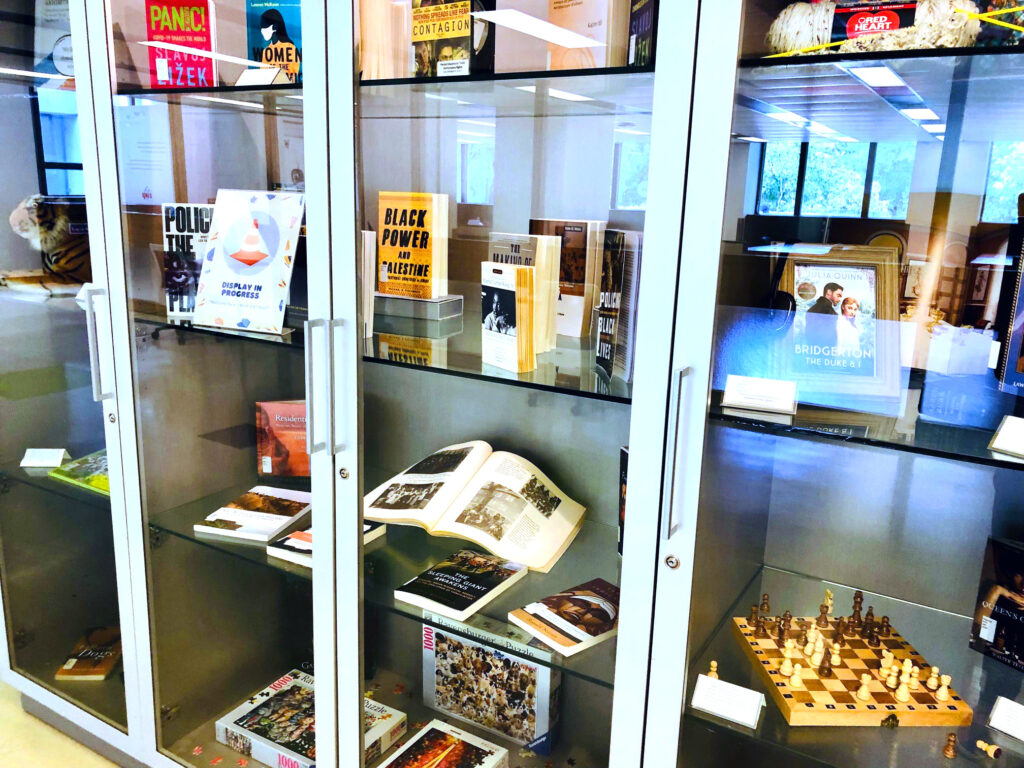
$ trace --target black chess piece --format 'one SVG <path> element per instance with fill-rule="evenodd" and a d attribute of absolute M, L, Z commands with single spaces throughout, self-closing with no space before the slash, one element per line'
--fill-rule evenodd
<path fill-rule="evenodd" d="M 863 626 L 863 619 L 861 615 L 861 609 L 859 604 L 855 602 L 851 616 L 848 625 L 849 632 L 853 634 L 857 633 Z"/>
<path fill-rule="evenodd" d="M 776 616 L 776 628 L 778 635 L 778 643 L 783 646 L 788 636 L 787 628 L 785 624 Z"/>
<path fill-rule="evenodd" d="M 759 606 L 756 604 L 752 604 L 750 608 L 750 613 L 747 621 L 748 625 L 753 626 L 756 622 L 759 615 Z"/>
<path fill-rule="evenodd" d="M 870 615 L 865 617 L 860 633 L 861 637 L 867 639 L 870 633 L 875 630 L 875 624 L 874 617 Z"/>
<path fill-rule="evenodd" d="M 768 633 L 766 629 L 766 623 L 764 617 L 760 616 L 759 615 L 755 623 L 755 631 L 754 636 L 757 638 L 768 638 Z"/>
<path fill-rule="evenodd" d="M 782 618 L 787 628 L 790 626 L 792 619 L 792 613 L 788 610 L 783 613 Z"/>
<path fill-rule="evenodd" d="M 770 609 L 769 594 L 765 592 L 762 596 L 762 600 L 760 606 L 760 612 L 766 615 L 770 614 Z"/>
<path fill-rule="evenodd" d="M 881 618 L 881 622 L 879 626 L 878 631 L 879 636 L 884 638 L 891 636 L 891 629 L 890 620 L 888 616 L 884 616 Z"/>
<path fill-rule="evenodd" d="M 864 616 L 864 620 L 874 622 L 875 620 L 875 616 L 873 606 L 869 606 L 865 615 Z"/>
<path fill-rule="evenodd" d="M 835 635 L 833 639 L 836 644 L 841 647 L 845 646 L 846 643 L 845 636 L 847 629 L 846 621 L 844 617 L 838 617 Z"/>
<path fill-rule="evenodd" d="M 829 653 L 825 653 L 818 668 L 818 673 L 821 678 L 831 678 L 833 675 Z"/>
<path fill-rule="evenodd" d="M 798 644 L 802 647 L 807 645 L 808 641 L 808 628 L 806 622 L 800 622 L 800 632 Z"/>
<path fill-rule="evenodd" d="M 951 759 L 957 757 L 957 737 L 955 733 L 949 733 L 946 738 L 946 743 L 941 753 L 946 757 Z"/>
<path fill-rule="evenodd" d="M 820 628 L 826 628 L 829 626 L 828 611 L 828 605 L 823 603 L 819 607 L 819 612 L 820 614 L 816 621 L 816 625 Z"/>
<path fill-rule="evenodd" d="M 881 642 L 878 635 L 876 625 L 872 622 L 868 627 L 867 644 L 871 647 L 876 648 L 880 646 Z"/>

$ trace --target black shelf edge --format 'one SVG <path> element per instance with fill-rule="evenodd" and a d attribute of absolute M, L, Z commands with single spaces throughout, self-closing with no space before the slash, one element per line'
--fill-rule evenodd
<path fill-rule="evenodd" d="M 270 92 L 275 93 L 303 92 L 303 84 L 289 84 L 240 86 L 214 86 L 194 88 L 135 88 L 119 89 L 115 91 L 114 96 L 135 96 L 156 97 L 168 95 L 205 95 L 214 94 L 228 96 L 234 93 Z"/>
<path fill-rule="evenodd" d="M 454 369 L 419 365 L 381 358 L 363 354 L 362 359 L 364 363 L 372 363 L 392 367 L 430 372 L 435 374 L 451 376 L 481 381 L 487 381 L 505 385 L 531 389 L 569 396 L 613 402 L 630 405 L 632 401 L 631 397 L 568 388 L 559 386 L 492 376 L 486 374 Z"/>
<path fill-rule="evenodd" d="M 741 57 L 738 62 L 741 69 L 818 63 L 823 64 L 834 64 L 897 59 L 932 58 L 1019 54 L 1024 53 L 1024 46 L 992 46 L 994 47 L 944 48 L 888 51 L 877 51 L 846 54 L 808 54 L 788 56 L 774 56 Z"/>
<path fill-rule="evenodd" d="M 566 70 L 544 70 L 517 72 L 481 73 L 441 78 L 406 78 L 359 80 L 359 87 L 392 86 L 423 85 L 429 86 L 439 84 L 475 82 L 496 82 L 512 80 L 531 80 L 588 77 L 611 75 L 651 74 L 655 72 L 655 63 L 643 67 L 629 66 Z"/>

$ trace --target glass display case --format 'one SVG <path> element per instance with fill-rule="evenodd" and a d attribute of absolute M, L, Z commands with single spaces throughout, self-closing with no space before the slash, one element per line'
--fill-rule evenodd
<path fill-rule="evenodd" d="M 127 741 L 134 682 L 129 611 L 119 604 L 119 588 L 128 585 L 119 475 L 108 471 L 108 453 L 116 458 L 119 449 L 111 367 L 101 364 L 98 349 L 110 347 L 110 321 L 105 289 L 106 264 L 102 248 L 89 250 L 98 211 L 95 185 L 82 168 L 93 148 L 89 94 L 76 89 L 76 67 L 84 58 L 72 52 L 68 4 L 14 3 L 4 4 L 0 56 L 1 132 L 6 150 L 2 203 L 5 214 L 0 260 L 0 558 L 4 637 L 0 649 L 2 678 L 21 691 L 27 710 L 40 710 L 123 748 Z"/>
<path fill-rule="evenodd" d="M 693 292 L 681 291 L 676 320 L 692 334 L 675 352 L 685 371 L 677 448 L 688 456 L 676 469 L 660 549 L 681 567 L 660 566 L 654 654 L 685 648 L 685 665 L 652 680 L 652 700 L 662 702 L 648 726 L 649 737 L 681 729 L 679 753 L 652 765 L 720 765 L 727 756 L 763 765 L 918 766 L 989 763 L 988 744 L 1000 747 L 1004 766 L 1024 764 L 1024 748 L 993 715 L 995 708 L 1019 700 L 1021 676 L 1015 643 L 1019 587 L 1013 540 L 1020 540 L 1020 464 L 1013 434 L 1018 413 L 1020 228 L 1018 198 L 1022 190 L 1014 89 L 1019 77 L 1020 11 L 1000 3 L 973 3 L 929 18 L 936 4 L 747 2 L 702 8 L 691 148 L 683 226 L 682 269 L 695 275 Z M 712 700 L 724 682 L 765 697 L 759 717 Z M 885 652 L 893 653 L 898 671 L 890 674 Z"/>

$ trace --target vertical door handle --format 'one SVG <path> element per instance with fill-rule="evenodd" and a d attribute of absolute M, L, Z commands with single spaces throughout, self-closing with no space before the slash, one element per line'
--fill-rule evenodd
<path fill-rule="evenodd" d="M 98 332 L 96 324 L 96 317 L 93 299 L 97 296 L 102 296 L 106 294 L 105 290 L 101 288 L 89 287 L 84 290 L 84 299 L 87 327 L 87 343 L 90 367 L 92 394 L 93 401 L 99 403 L 111 395 L 102 393 L 101 368 L 99 359 L 98 340 Z"/>
<path fill-rule="evenodd" d="M 326 447 L 326 443 L 315 443 L 315 379 L 313 365 L 313 332 L 316 327 L 326 327 L 326 322 L 322 319 L 304 322 L 305 387 L 306 421 L 306 452 L 311 455 Z M 329 358 L 325 364 L 330 365 Z"/>
<path fill-rule="evenodd" d="M 672 439 L 672 449 L 671 480 L 668 498 L 668 512 L 666 519 L 665 541 L 671 539 L 681 526 L 678 510 L 677 499 L 677 485 L 681 467 L 680 462 L 679 442 L 680 428 L 686 406 L 685 395 L 688 378 L 693 371 L 690 366 L 676 371 L 674 382 L 674 394 L 673 398 L 674 408 Z"/>
<path fill-rule="evenodd" d="M 347 403 L 342 402 L 338 408 L 334 402 L 334 395 L 335 391 L 334 380 L 335 363 L 338 358 L 335 348 L 335 334 L 338 328 L 344 328 L 344 319 L 336 318 L 329 323 L 327 350 L 331 374 L 328 380 L 328 390 L 330 402 L 330 432 L 329 437 L 332 454 L 336 455 L 346 449 L 347 437 L 346 423 L 338 430 L 336 426 L 337 412 L 344 414 Z M 346 335 L 342 333 L 342 363 L 344 366 L 344 343 Z M 342 442 L 337 442 L 337 435 L 339 431 L 342 437 Z"/>

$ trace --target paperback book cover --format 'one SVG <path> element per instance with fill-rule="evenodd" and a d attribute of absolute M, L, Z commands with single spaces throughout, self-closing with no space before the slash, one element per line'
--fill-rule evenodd
<path fill-rule="evenodd" d="M 619 588 L 602 579 L 595 579 L 508 613 L 509 622 L 517 625 L 564 655 L 571 656 L 617 635 Z"/>
<path fill-rule="evenodd" d="M 310 492 L 264 486 L 256 486 L 241 496 L 209 515 L 201 522 L 194 524 L 195 533 L 266 543 L 281 533 L 299 526 L 308 515 L 311 505 L 311 496 Z"/>
<path fill-rule="evenodd" d="M 448 196 L 444 194 L 401 192 L 379 192 L 378 259 L 378 292 L 386 295 L 422 299 L 433 299 L 448 294 Z"/>
<path fill-rule="evenodd" d="M 167 317 L 173 319 L 189 319 L 193 317 L 203 256 L 206 252 L 212 224 L 214 207 L 209 205 L 171 203 L 162 205 L 164 280 Z"/>
<path fill-rule="evenodd" d="M 1024 671 L 1024 544 L 1001 539 L 989 538 L 984 559 L 970 643 L 972 648 L 1019 671 Z"/>
<path fill-rule="evenodd" d="M 537 367 L 534 344 L 534 267 L 483 262 L 481 266 L 481 361 L 483 365 L 490 365 L 517 373 L 532 371 Z"/>
<path fill-rule="evenodd" d="M 422 78 L 459 76 L 474 73 L 494 72 L 494 24 L 472 17 L 474 12 L 491 11 L 495 10 L 495 0 L 412 0 L 412 40 L 414 48 L 413 76 Z"/>
<path fill-rule="evenodd" d="M 537 662 L 424 624 L 422 632 L 423 648 L 423 700 L 425 705 L 442 713 L 473 724 L 487 731 L 511 740 L 543 755 L 549 755 L 555 742 L 561 679 L 560 672 Z M 475 634 L 471 628 L 462 626 L 459 634 Z"/>
<path fill-rule="evenodd" d="M 99 681 L 105 680 L 116 667 L 121 657 L 121 639 L 119 627 L 99 627 L 88 629 L 83 637 L 77 641 L 65 663 L 56 671 L 55 680 Z"/>
<path fill-rule="evenodd" d="M 306 413 L 305 400 L 256 402 L 257 454 L 257 471 L 259 475 L 270 476 L 310 477 L 310 460 L 306 448 Z"/>
<path fill-rule="evenodd" d="M 468 732 L 440 720 L 432 720 L 394 755 L 378 768 L 509 768 L 509 754 L 507 749 L 486 741 Z"/>
<path fill-rule="evenodd" d="M 395 590 L 395 599 L 459 621 L 466 619 L 522 579 L 528 572 L 527 566 L 471 550 L 460 550 L 407 582 Z"/>
<path fill-rule="evenodd" d="M 287 766 L 291 768 L 315 768 L 315 744 L 314 677 L 295 668 L 255 694 L 216 722 L 215 727 L 217 741 L 246 756 L 271 766 Z"/>
<path fill-rule="evenodd" d="M 654 33 L 656 5 L 657 0 L 630 0 L 629 37 L 627 62 L 630 66 L 645 67 L 653 65 L 655 37 Z"/>
<path fill-rule="evenodd" d="M 536 354 L 540 354 L 554 348 L 556 343 L 556 310 L 559 286 L 559 272 L 561 241 L 559 237 L 491 232 L 489 238 L 489 261 L 499 264 L 534 267 L 533 303 L 534 307 L 534 346 Z"/>
<path fill-rule="evenodd" d="M 559 292 L 556 309 L 556 328 L 559 335 L 581 338 L 589 337 L 592 313 L 599 285 L 606 222 L 592 221 L 570 221 L 543 219 L 533 219 L 530 223 L 530 234 L 558 237 L 561 241 L 559 276 Z"/>
<path fill-rule="evenodd" d="M 549 0 L 548 21 L 557 26 L 594 40 L 599 44 L 592 47 L 568 48 L 549 43 L 550 61 L 550 70 L 569 70 L 624 66 L 627 61 L 627 44 L 630 0 Z"/>
<path fill-rule="evenodd" d="M 99 451 L 81 458 L 70 461 L 57 468 L 49 471 L 48 476 L 56 480 L 72 484 L 100 494 L 106 497 L 110 497 L 110 488 L 108 464 L 106 450 Z"/>
<path fill-rule="evenodd" d="M 147 41 L 156 45 L 148 46 L 150 87 L 155 88 L 211 88 L 218 86 L 216 59 L 161 46 L 171 45 L 211 52 L 216 49 L 215 38 L 214 4 L 209 0 L 145 0 Z"/>
<path fill-rule="evenodd" d="M 270 542 L 267 547 L 267 555 L 284 560 L 309 568 L 313 568 L 313 537 L 312 526 L 301 530 L 293 531 L 282 535 Z M 384 536 L 386 531 L 386 525 L 376 522 L 368 521 L 363 524 L 363 542 L 364 546 Z"/>
<path fill-rule="evenodd" d="M 364 698 L 364 746 L 365 756 L 364 761 L 367 766 L 378 759 L 401 739 L 405 735 L 407 728 L 407 717 L 405 713 L 369 698 Z"/>
<path fill-rule="evenodd" d="M 625 257 L 628 233 L 609 229 L 605 231 L 598 308 L 598 343 L 596 353 L 596 363 L 608 376 L 612 374 L 616 334 L 621 302 Z"/>
<path fill-rule="evenodd" d="M 612 375 L 628 382 L 632 380 L 634 354 L 636 335 L 636 322 L 643 237 L 641 232 L 632 233 L 636 238 L 635 247 L 626 248 L 620 299 L 620 306 L 617 316 Z"/>
<path fill-rule="evenodd" d="M 201 271 L 194 322 L 198 325 L 233 328 L 258 332 L 282 334 L 284 315 L 304 211 L 304 196 L 297 192 L 274 193 L 239 190 L 219 190 L 217 196 L 210 237 Z"/>
<path fill-rule="evenodd" d="M 629 450 L 629 446 L 620 447 L 619 490 L 619 508 L 618 539 L 617 550 L 620 557 L 623 553 L 625 519 Z"/>
<path fill-rule="evenodd" d="M 270 65 L 282 71 L 291 83 L 302 84 L 301 62 L 302 58 L 301 14 L 301 0 L 247 0 L 246 9 L 249 55 L 249 60 Z"/>

